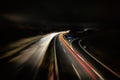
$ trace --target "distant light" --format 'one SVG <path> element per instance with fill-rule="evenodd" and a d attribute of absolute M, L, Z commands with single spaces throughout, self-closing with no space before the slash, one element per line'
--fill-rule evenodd
<path fill-rule="evenodd" d="M 85 28 L 84 31 L 88 31 L 88 28 Z"/>
<path fill-rule="evenodd" d="M 66 33 L 69 33 L 70 31 L 71 30 L 67 30 Z"/>
<path fill-rule="evenodd" d="M 72 35 L 68 34 L 67 37 L 70 41 L 72 39 Z"/>
<path fill-rule="evenodd" d="M 85 45 L 82 47 L 86 49 L 87 48 Z"/>
<path fill-rule="evenodd" d="M 80 42 L 82 41 L 81 39 Z"/>

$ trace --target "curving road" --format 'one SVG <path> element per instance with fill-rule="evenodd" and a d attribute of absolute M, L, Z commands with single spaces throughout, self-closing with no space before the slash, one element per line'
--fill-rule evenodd
<path fill-rule="evenodd" d="M 65 36 L 64 38 L 64 33 L 67 33 L 67 31 L 62 31 L 64 32 L 58 32 L 52 33 L 45 35 L 43 35 L 34 39 L 30 39 L 30 41 L 27 41 L 21 45 L 20 43 L 16 43 L 16 45 L 18 44 L 20 45 L 11 49 L 8 49 L 4 54 L 3 52 L 0 56 L 0 80 L 115 80 L 120 79 L 113 74 L 106 69 L 100 64 L 93 59 L 88 55 L 87 55 L 85 51 L 83 51 L 77 43 L 78 41 L 76 40 L 73 42 L 72 43 L 66 40 Z M 110 77 L 110 79 L 108 75 L 112 76 Z"/>

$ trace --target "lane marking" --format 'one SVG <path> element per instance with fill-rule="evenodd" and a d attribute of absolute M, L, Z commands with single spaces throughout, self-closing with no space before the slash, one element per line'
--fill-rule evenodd
<path fill-rule="evenodd" d="M 55 72 L 57 80 L 61 80 L 59 78 L 59 73 L 57 60 L 56 51 L 56 43 L 55 42 L 56 38 L 55 36 L 54 43 L 54 51 L 55 63 Z"/>
<path fill-rule="evenodd" d="M 84 61 L 86 65 L 97 75 L 100 79 L 104 80 L 104 79 L 95 69 L 91 67 L 91 65 L 86 62 L 82 57 L 79 57 L 81 56 L 77 54 L 79 58 L 83 60 L 83 63 Z"/>
<path fill-rule="evenodd" d="M 74 65 L 72 63 L 72 66 L 74 69 L 79 79 L 80 80 L 82 80 L 81 77 L 78 72 Z"/>

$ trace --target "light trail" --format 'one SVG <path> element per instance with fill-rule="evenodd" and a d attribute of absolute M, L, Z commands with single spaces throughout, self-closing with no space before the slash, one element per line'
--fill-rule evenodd
<path fill-rule="evenodd" d="M 30 47 L 24 51 L 21 52 L 21 54 L 11 59 L 10 62 L 14 62 L 18 64 L 22 64 L 26 62 L 27 62 L 33 66 L 35 67 L 35 65 L 38 69 L 39 68 L 43 61 L 45 55 L 48 47 L 50 43 L 54 36 L 55 36 L 59 33 L 53 33 L 49 34 L 48 36 L 48 34 L 42 37 L 39 41 L 40 42 L 38 42 Z"/>
<path fill-rule="evenodd" d="M 63 43 L 68 50 L 69 50 L 72 55 L 78 62 L 85 70 L 91 77 L 93 80 L 98 80 L 96 78 L 92 73 L 83 63 L 78 57 L 74 51 L 70 48 L 64 40 L 62 36 L 62 33 L 61 35 L 60 33 L 59 38 Z"/>
<path fill-rule="evenodd" d="M 100 64 L 105 68 L 115 75 L 116 76 L 120 78 L 120 75 L 118 74 L 110 68 L 100 61 L 92 55 L 85 49 L 84 49 L 80 43 L 82 41 L 79 41 L 79 46 L 92 58 Z"/>
<path fill-rule="evenodd" d="M 101 80 L 105 80 L 104 79 L 95 69 L 93 69 L 91 65 L 84 60 L 81 56 L 77 54 L 78 57 L 90 68 Z"/>
<path fill-rule="evenodd" d="M 8 46 L 8 48 L 10 49 L 10 51 L 7 52 L 5 53 L 4 53 L 4 55 L 0 56 L 0 59 L 6 58 L 6 57 L 12 56 L 14 54 L 23 49 L 29 45 L 33 43 L 38 40 L 41 36 L 36 36 L 37 37 L 27 38 L 27 39 L 24 39 L 14 43 Z M 12 49 L 12 50 L 11 50 Z"/>

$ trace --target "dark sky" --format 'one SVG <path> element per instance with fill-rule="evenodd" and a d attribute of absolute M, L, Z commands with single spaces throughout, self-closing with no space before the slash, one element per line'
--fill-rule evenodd
<path fill-rule="evenodd" d="M 27 0 L 21 1 L 7 0 L 9 1 L 3 0 L 5 1 L 0 1 L 1 6 L 0 4 L 1 10 L 0 8 L 1 15 L 11 19 L 11 18 L 16 21 L 26 21 L 46 23 L 54 23 L 58 22 L 67 23 L 76 23 L 85 22 L 89 22 L 112 21 L 119 21 L 120 15 L 119 8 L 119 3 L 114 1 L 115 2 L 106 2 L 108 1 L 100 2 L 90 2 L 92 1 L 86 2 L 78 2 L 72 1 L 74 2 L 69 1 L 59 2 L 55 1 L 57 2 L 47 1 L 49 2 L 39 0 L 35 0 L 31 1 L 30 0 L 26 1 Z M 13 17 L 15 18 L 12 18 Z"/>

